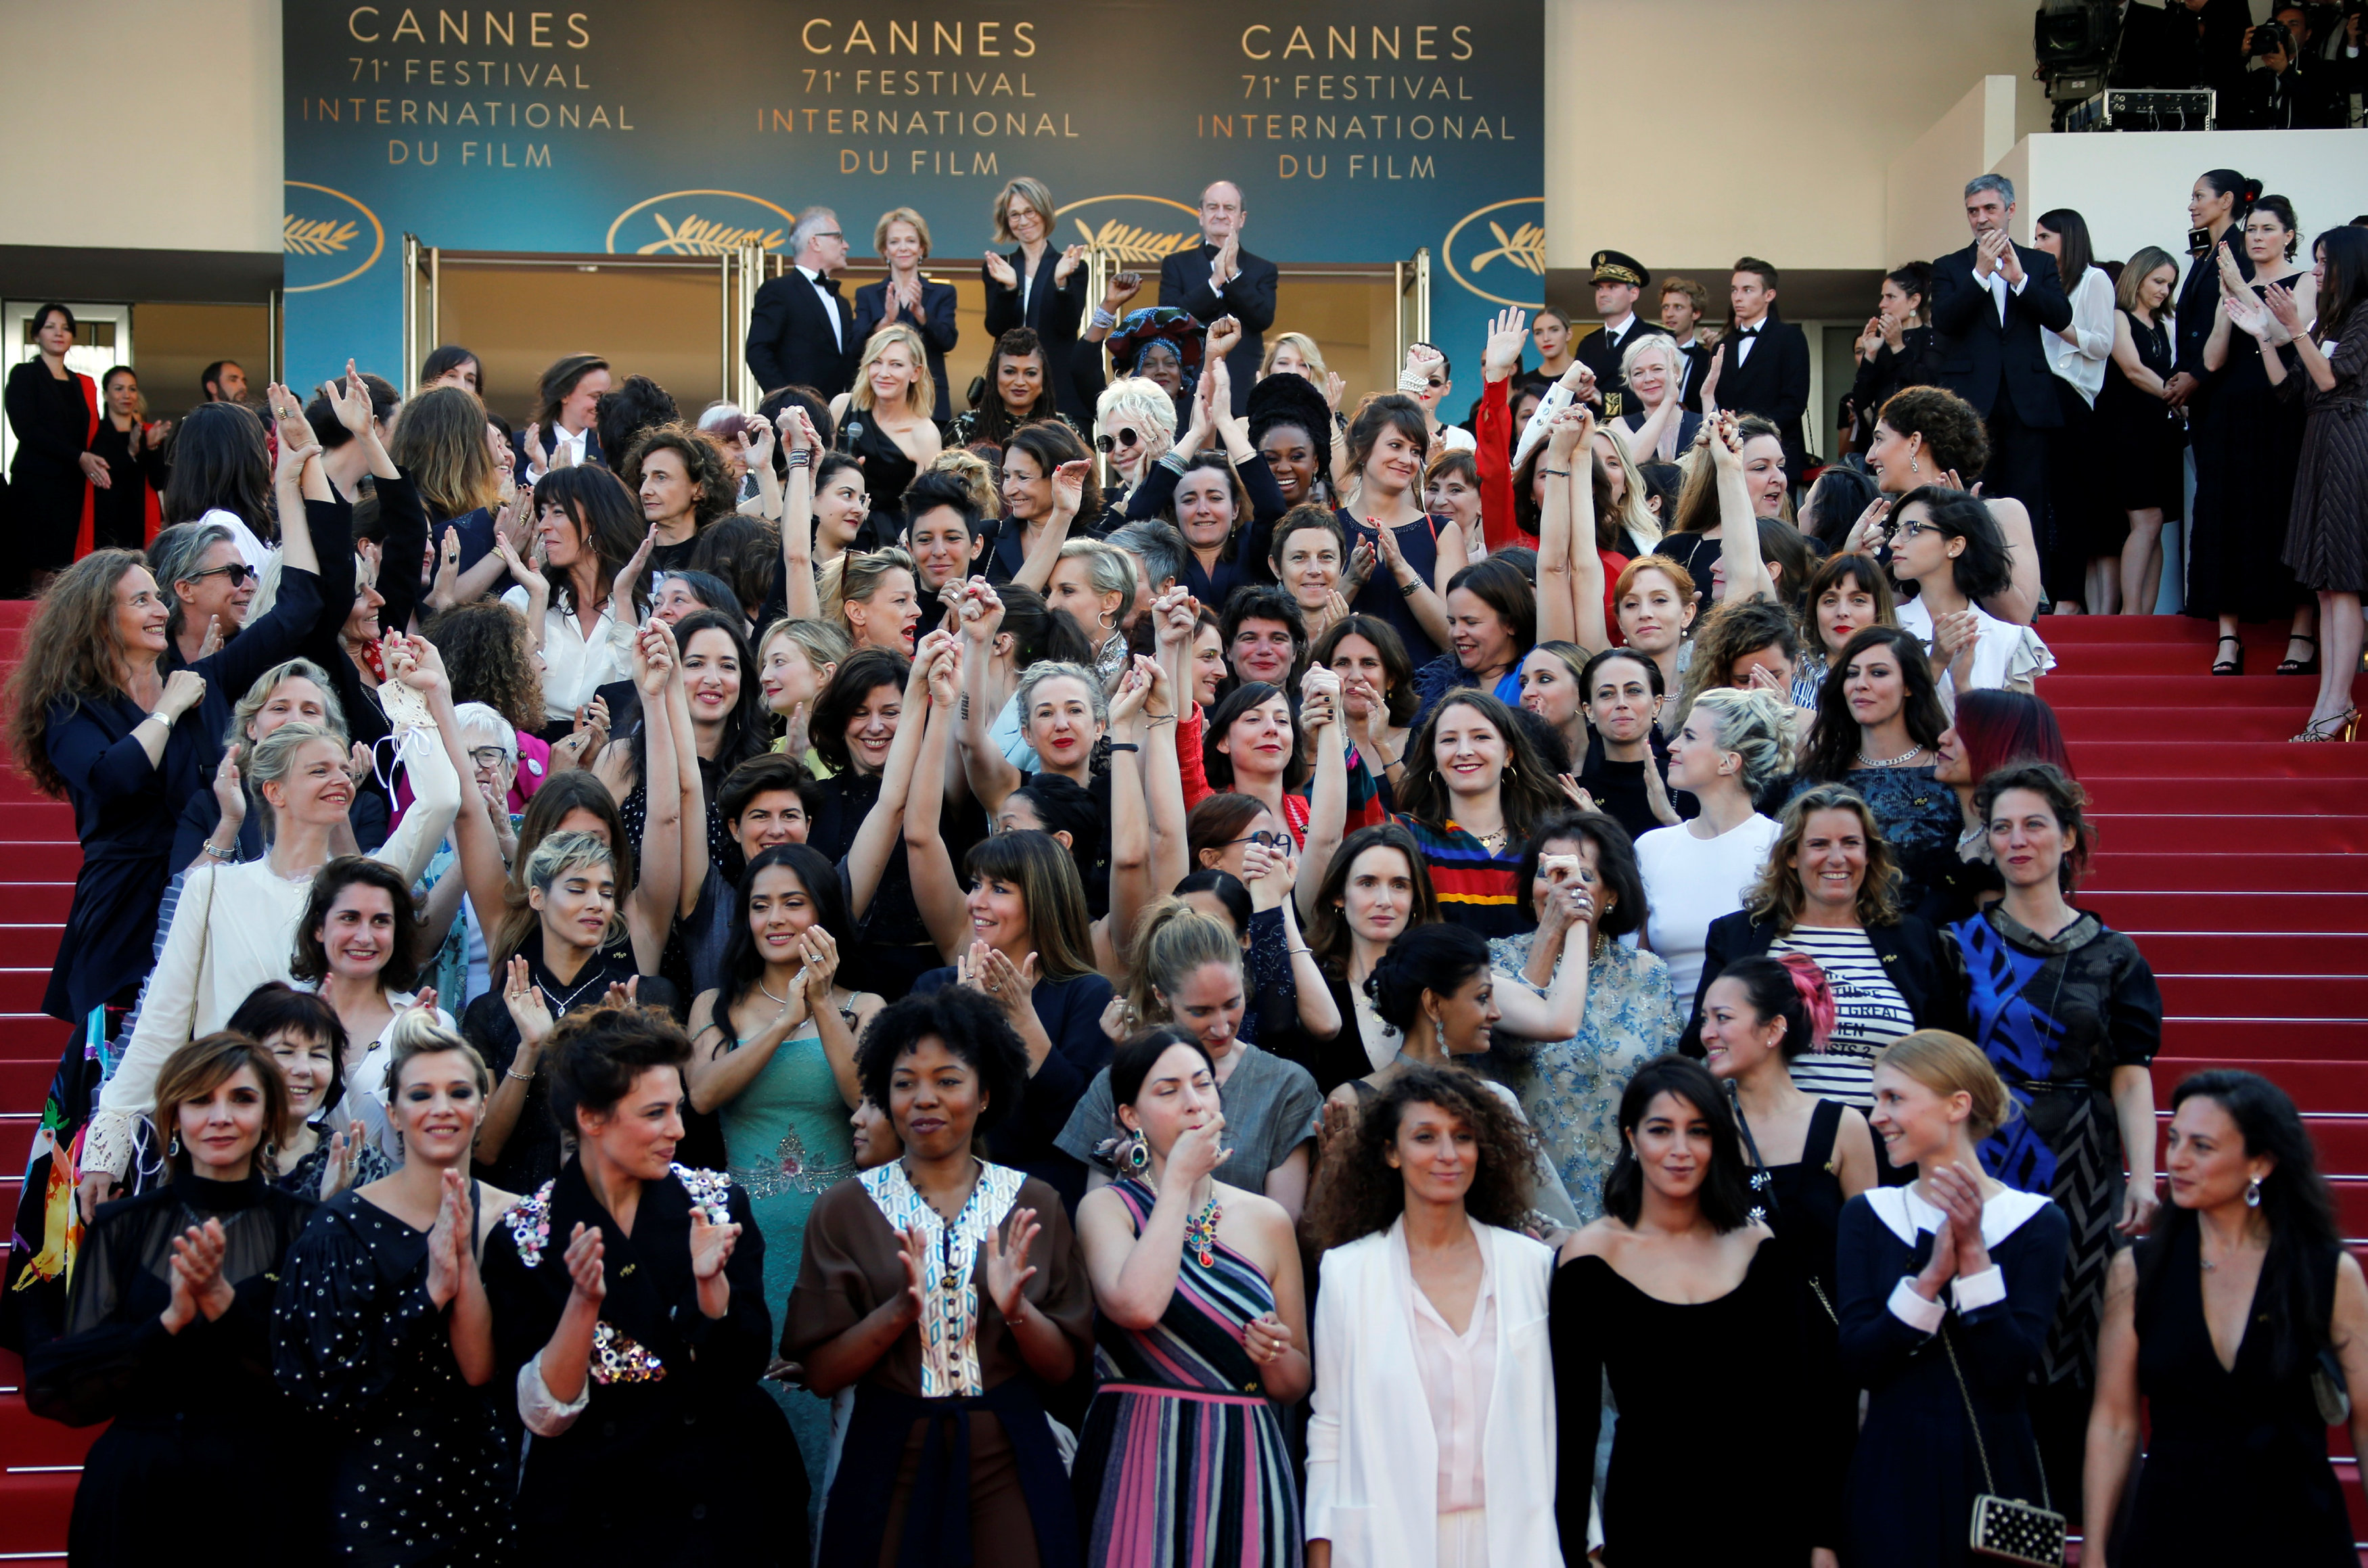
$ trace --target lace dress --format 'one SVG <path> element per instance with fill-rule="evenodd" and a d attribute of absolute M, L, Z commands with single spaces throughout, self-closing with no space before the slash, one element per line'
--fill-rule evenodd
<path fill-rule="evenodd" d="M 746 1193 L 766 1243 L 765 1299 L 776 1323 L 785 1322 L 789 1295 L 797 1279 L 808 1215 L 820 1193 L 855 1174 L 848 1114 L 814 1024 L 811 1019 L 782 1042 L 753 1080 L 718 1110 L 733 1181 Z M 825 1473 L 831 1424 L 829 1404 L 812 1393 L 772 1381 L 765 1386 L 782 1403 L 811 1477 Z"/>
<path fill-rule="evenodd" d="M 1611 940 L 1591 959 L 1582 1025 L 1577 1036 L 1562 1042 L 1530 1042 L 1499 1033 L 1497 1055 L 1510 1060 L 1512 1084 L 1583 1224 L 1602 1216 L 1601 1186 L 1621 1144 L 1616 1113 L 1629 1078 L 1645 1061 L 1676 1050 L 1682 1024 L 1671 999 L 1667 967 L 1659 957 Z M 1519 976 L 1528 959 L 1534 933 L 1491 940 L 1492 967 L 1499 973 Z"/>

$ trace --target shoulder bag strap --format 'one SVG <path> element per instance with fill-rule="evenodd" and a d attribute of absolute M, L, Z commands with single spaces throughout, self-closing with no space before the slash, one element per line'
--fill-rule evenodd
<path fill-rule="evenodd" d="M 1987 1456 L 1977 1415 L 1944 1323 L 1939 1333 L 1959 1387 L 1974 1436 L 1985 1479 L 1985 1491 L 1994 1495 L 1998 1494 Z M 2046 1482 L 2044 1456 L 2040 1454 L 2038 1470 L 2043 1506 L 2052 1512 L 2053 1506 Z"/>

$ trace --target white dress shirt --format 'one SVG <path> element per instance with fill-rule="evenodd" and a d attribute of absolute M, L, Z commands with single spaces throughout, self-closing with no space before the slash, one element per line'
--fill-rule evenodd
<path fill-rule="evenodd" d="M 2091 406 L 2100 392 L 2115 338 L 2114 291 L 2111 279 L 2101 268 L 2091 266 L 2068 293 L 2074 310 L 2068 340 L 2064 332 L 2047 331 L 2043 339 L 2051 370 L 2078 390 Z"/>
<path fill-rule="evenodd" d="M 831 325 L 835 345 L 844 350 L 843 327 L 839 307 L 839 301 L 824 287 L 824 274 L 797 263 L 795 269 L 805 278 L 812 287 Z"/>
<path fill-rule="evenodd" d="M 1729 331 L 1736 339 L 1734 363 L 1738 366 L 1746 364 L 1757 340 L 1757 334 L 1769 324 L 1769 317 L 1764 314 L 1759 320 L 1749 324 L 1736 322 Z M 1742 335 L 1747 333 L 1754 335 Z"/>
<path fill-rule="evenodd" d="M 554 597 L 547 608 L 542 650 L 545 665 L 543 682 L 547 719 L 554 723 L 572 719 L 578 708 L 591 700 L 600 686 L 632 677 L 631 631 L 619 638 L 612 612 L 602 612 L 586 625 L 563 609 Z M 524 587 L 513 587 L 503 596 L 503 601 L 524 614 L 529 607 Z"/>

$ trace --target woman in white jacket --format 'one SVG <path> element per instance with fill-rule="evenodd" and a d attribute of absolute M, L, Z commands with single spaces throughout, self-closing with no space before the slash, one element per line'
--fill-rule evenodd
<path fill-rule="evenodd" d="M 1316 1198 L 1317 1232 L 1332 1244 L 1321 1263 L 1305 1517 L 1308 1568 L 1559 1568 L 1564 1562 L 1555 1527 L 1556 1428 L 1545 1324 L 1552 1252 L 1518 1230 L 1529 1207 L 1531 1139 L 1520 1118 L 1473 1074 L 1422 1067 L 1401 1075 L 1368 1103 Z M 1472 1005 L 1424 990 L 1425 1007 Z M 1390 988 L 1389 957 L 1376 981 Z"/>
<path fill-rule="evenodd" d="M 256 744 L 248 763 L 249 781 L 271 810 L 270 851 L 259 861 L 204 866 L 188 874 L 156 966 L 146 983 L 123 1058 L 102 1091 L 85 1145 L 81 1189 L 85 1216 L 127 1179 L 136 1119 L 151 1112 L 157 1068 L 180 1046 L 219 1029 L 256 986 L 268 980 L 290 980 L 295 939 L 315 873 L 332 858 L 332 834 L 346 823 L 354 790 L 345 742 L 318 726 L 290 722 Z M 381 642 L 389 675 L 382 697 L 406 687 L 415 700 L 389 699 L 398 755 L 409 770 L 414 800 L 400 826 L 373 857 L 394 867 L 406 885 L 415 884 L 456 818 L 461 782 L 449 756 L 463 751 L 440 658 L 426 641 L 390 633 Z"/>

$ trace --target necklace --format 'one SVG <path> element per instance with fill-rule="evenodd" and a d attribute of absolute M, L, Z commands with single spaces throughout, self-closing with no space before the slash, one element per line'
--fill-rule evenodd
<path fill-rule="evenodd" d="M 1473 832 L 1472 836 L 1493 854 L 1501 852 L 1508 840 L 1509 829 L 1503 827 L 1488 832 Z"/>
<path fill-rule="evenodd" d="M 1215 1263 L 1216 1226 L 1223 1213 L 1213 1189 L 1211 1198 L 1199 1212 L 1186 1221 L 1184 1245 L 1203 1268 L 1213 1268 Z"/>
<path fill-rule="evenodd" d="M 605 973 L 596 971 L 590 978 L 563 997 L 555 994 L 552 986 L 538 984 L 546 998 L 551 1003 L 554 1017 L 563 1016 L 575 1005 L 575 1001 L 595 986 L 600 984 L 606 978 Z"/>
<path fill-rule="evenodd" d="M 1857 759 L 1861 766 L 1873 768 L 1888 768 L 1901 766 L 1924 752 L 1927 748 L 1923 744 L 1918 743 L 1897 756 L 1886 759 L 1870 758 L 1862 750 L 1857 753 Z"/>
<path fill-rule="evenodd" d="M 757 983 L 758 988 L 768 999 L 774 1002 L 786 1012 L 790 1006 L 789 1000 L 772 993 L 760 977 Z"/>

